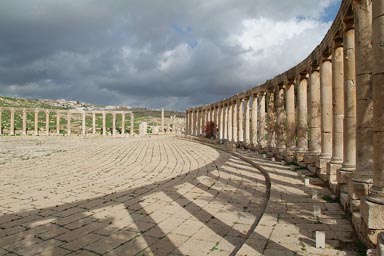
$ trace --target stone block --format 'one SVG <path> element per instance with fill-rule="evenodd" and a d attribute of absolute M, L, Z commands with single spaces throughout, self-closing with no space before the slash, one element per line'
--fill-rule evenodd
<path fill-rule="evenodd" d="M 312 174 L 316 174 L 316 167 L 314 166 L 307 166 L 308 169 Z"/>
<path fill-rule="evenodd" d="M 353 181 L 355 180 L 350 180 L 348 183 L 348 192 L 352 199 L 359 199 L 363 196 L 368 195 L 370 186 L 370 184 L 365 183 L 361 182 Z"/>
<path fill-rule="evenodd" d="M 308 153 L 306 153 L 304 157 L 304 160 L 307 165 L 315 165 L 316 159 L 316 155 Z"/>
<path fill-rule="evenodd" d="M 377 240 L 377 252 L 376 252 L 378 256 L 384 256 L 384 232 L 380 232 L 382 233 L 379 233 Z"/>
<path fill-rule="evenodd" d="M 353 173 L 349 171 L 339 170 L 337 172 L 337 183 L 340 184 L 347 184 L 352 174 Z"/>
<path fill-rule="evenodd" d="M 337 164 L 330 162 L 328 162 L 327 165 L 327 170 L 328 180 L 330 184 L 337 184 L 337 173 L 340 168 L 341 168 L 341 164 Z"/>
<path fill-rule="evenodd" d="M 384 230 L 384 205 L 379 204 L 368 201 L 364 196 L 361 201 L 361 205 L 360 209 L 362 217 L 364 221 L 369 229 Z"/>
<path fill-rule="evenodd" d="M 295 152 L 294 154 L 294 158 L 296 162 L 304 162 L 304 158 L 305 152 Z"/>
<path fill-rule="evenodd" d="M 315 232 L 316 238 L 315 238 L 316 240 L 316 248 L 325 248 L 325 232 L 323 231 L 317 231 Z"/>
<path fill-rule="evenodd" d="M 330 158 L 323 158 L 319 156 L 318 155 L 316 162 L 316 167 L 319 169 L 326 170 L 327 164 L 330 160 Z"/>
<path fill-rule="evenodd" d="M 346 193 L 342 193 L 341 191 L 340 196 L 340 202 L 342 206 L 344 211 L 347 211 L 349 207 L 349 195 Z"/>
<path fill-rule="evenodd" d="M 236 150 L 236 144 L 231 142 L 228 142 L 227 145 L 227 150 L 231 152 L 235 152 Z"/>

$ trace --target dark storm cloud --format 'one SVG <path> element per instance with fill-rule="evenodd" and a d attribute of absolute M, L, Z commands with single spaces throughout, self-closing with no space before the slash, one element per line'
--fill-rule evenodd
<path fill-rule="evenodd" d="M 284 1 L 256 0 L 231 1 L 227 0 L 193 1 L 166 0 L 152 1 L 112 0 L 108 1 L 94 0 L 0 0 L 0 94 L 13 96 L 43 98 L 66 98 L 102 104 L 118 104 L 136 106 L 175 108 L 181 110 L 187 107 L 221 99 L 268 79 L 295 64 L 307 55 L 321 39 L 330 25 L 322 21 L 322 17 L 329 17 L 330 6 L 337 10 L 338 0 L 288 0 Z M 302 47 L 297 48 L 297 42 L 301 42 Z"/>

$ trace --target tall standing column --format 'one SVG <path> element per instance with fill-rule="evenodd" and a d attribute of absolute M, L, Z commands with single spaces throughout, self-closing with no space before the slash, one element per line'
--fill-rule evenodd
<path fill-rule="evenodd" d="M 260 152 L 263 152 L 265 150 L 266 142 L 266 136 L 265 127 L 266 123 L 265 116 L 265 98 L 266 94 L 265 92 L 261 92 L 257 95 L 259 96 L 258 101 L 259 105 L 258 106 L 258 116 L 259 120 L 258 131 L 258 148 Z"/>
<path fill-rule="evenodd" d="M 364 223 L 369 230 L 368 238 L 372 244 L 376 242 L 375 238 L 379 232 L 384 231 L 384 223 L 383 219 L 384 205 L 384 111 L 383 113 L 384 105 L 384 49 L 383 45 L 384 39 L 384 0 L 373 0 L 372 5 L 373 14 L 372 27 L 373 36 L 372 41 L 374 58 L 373 61 L 373 74 L 372 78 L 373 88 L 373 144 L 374 148 L 373 165 L 373 185 L 367 198 L 362 200 L 361 207 L 361 211 Z"/>
<path fill-rule="evenodd" d="M 15 135 L 15 109 L 13 108 L 11 108 L 10 113 L 10 135 Z"/>
<path fill-rule="evenodd" d="M 223 105 L 224 117 L 223 130 L 224 128 L 223 133 L 223 138 L 224 140 L 228 140 L 228 117 L 229 119 L 228 111 L 229 107 L 226 103 L 224 104 Z"/>
<path fill-rule="evenodd" d="M 228 124 L 227 122 L 228 130 L 228 140 L 229 142 L 233 142 L 233 131 L 232 133 L 233 127 L 233 110 L 234 106 L 233 106 L 232 102 L 228 102 L 229 106 L 228 111 Z"/>
<path fill-rule="evenodd" d="M 164 125 L 164 108 L 162 108 L 161 111 L 161 130 L 163 133 L 165 128 Z"/>
<path fill-rule="evenodd" d="M 356 57 L 356 134 L 356 169 L 352 178 L 352 182 L 349 187 L 350 205 L 352 211 L 358 211 L 361 197 L 367 195 L 372 184 L 373 168 L 373 115 L 372 70 L 373 59 L 372 44 L 372 28 L 371 24 L 372 16 L 372 11 L 369 1 L 355 1 L 355 35 Z"/>
<path fill-rule="evenodd" d="M 102 135 L 105 136 L 106 136 L 106 114 L 103 110 L 102 115 Z"/>
<path fill-rule="evenodd" d="M 327 173 L 330 186 L 334 193 L 338 192 L 337 175 L 337 170 L 340 168 L 343 161 L 343 134 L 344 104 L 344 91 L 343 50 L 343 43 L 342 38 L 337 38 L 334 40 L 334 44 L 332 56 L 332 98 L 333 112 L 332 155 L 331 161 L 327 165 Z"/>
<path fill-rule="evenodd" d="M 245 100 L 245 121 L 244 119 L 245 133 L 244 140 L 245 144 L 249 145 L 250 143 L 250 97 L 247 97 Z"/>
<path fill-rule="evenodd" d="M 224 107 L 223 105 L 219 105 L 218 112 L 218 130 L 219 134 L 218 138 L 219 138 L 220 142 L 221 144 L 221 142 L 224 138 L 223 134 L 224 130 Z"/>
<path fill-rule="evenodd" d="M 122 112 L 121 115 L 121 134 L 124 135 L 125 135 L 125 112 Z"/>
<path fill-rule="evenodd" d="M 276 131 L 277 143 L 276 145 L 279 156 L 282 156 L 285 151 L 286 147 L 286 134 L 285 129 L 286 115 L 284 105 L 284 100 L 285 102 L 284 95 L 285 87 L 283 84 L 279 84 L 277 88 L 276 95 L 276 123 L 277 127 Z"/>
<path fill-rule="evenodd" d="M 295 84 L 294 80 L 289 80 L 287 83 L 285 90 L 286 98 L 286 119 L 287 141 L 286 156 L 287 160 L 289 160 L 293 158 L 293 154 L 295 150 L 296 146 L 296 141 L 295 143 L 296 135 L 296 128 L 295 107 Z"/>
<path fill-rule="evenodd" d="M 34 135 L 37 136 L 38 134 L 38 129 L 39 131 L 38 124 L 38 120 L 39 110 L 37 109 L 35 109 L 34 116 Z"/>
<path fill-rule="evenodd" d="M 27 116 L 26 109 L 23 109 L 22 112 L 22 135 L 25 135 L 23 136 L 27 135 Z"/>
<path fill-rule="evenodd" d="M 254 149 L 257 145 L 258 137 L 257 135 L 258 125 L 258 99 L 257 94 L 253 94 L 252 96 L 252 100 L 251 105 L 252 103 L 251 112 L 251 135 L 250 137 L 252 146 Z"/>
<path fill-rule="evenodd" d="M 86 133 L 86 114 L 84 111 L 82 114 L 82 135 L 85 135 Z"/>
<path fill-rule="evenodd" d="M 198 114 L 197 110 L 193 110 L 193 135 L 196 136 L 197 136 L 198 124 Z"/>
<path fill-rule="evenodd" d="M 67 113 L 67 134 L 68 136 L 71 135 L 71 113 L 69 110 Z"/>
<path fill-rule="evenodd" d="M 321 122 L 320 99 L 320 75 L 318 63 L 313 63 L 309 77 L 309 98 L 308 102 L 309 124 L 309 145 L 308 152 L 305 156 L 305 160 L 306 164 L 313 166 L 315 165 L 317 156 L 320 154 L 321 150 Z"/>
<path fill-rule="evenodd" d="M 0 108 L 0 134 L 1 136 L 3 132 L 2 129 L 3 131 L 2 122 L 2 115 L 3 109 Z"/>
<path fill-rule="evenodd" d="M 116 134 L 116 114 L 114 111 L 112 114 L 112 135 L 115 136 Z"/>
<path fill-rule="evenodd" d="M 50 111 L 48 110 L 46 110 L 45 113 L 45 117 L 46 117 L 45 121 L 46 129 L 45 127 L 46 135 L 49 136 L 50 134 L 50 125 L 49 127 L 50 122 L 49 124 L 50 118 L 49 120 L 50 115 Z"/>
<path fill-rule="evenodd" d="M 205 136 L 205 130 L 207 119 L 207 110 L 204 108 L 203 107 L 201 114 L 202 112 L 202 116 L 201 121 L 202 122 L 201 127 L 201 135 Z"/>
<path fill-rule="evenodd" d="M 320 68 L 320 74 L 321 112 L 321 153 L 317 160 L 316 165 L 317 169 L 317 173 L 322 180 L 327 180 L 327 175 L 326 170 L 327 164 L 330 160 L 332 155 L 332 63 L 328 52 L 324 54 Z"/>
<path fill-rule="evenodd" d="M 337 174 L 337 183 L 339 184 L 340 196 L 340 200 L 345 210 L 349 209 L 349 204 L 348 185 L 350 178 L 355 170 L 356 166 L 356 84 L 355 61 L 354 27 L 354 19 L 349 19 L 344 21 L 343 47 L 344 53 L 344 121 L 343 126 L 344 130 L 343 135 L 343 162 L 341 167 Z"/>
<path fill-rule="evenodd" d="M 60 135 L 60 122 L 61 116 L 59 111 L 57 111 L 56 114 L 56 134 L 59 135 Z"/>
<path fill-rule="evenodd" d="M 130 135 L 133 136 L 134 134 L 134 114 L 135 113 L 131 112 L 130 117 Z"/>
<path fill-rule="evenodd" d="M 304 154 L 308 147 L 307 132 L 307 74 L 305 73 L 300 74 L 300 79 L 297 90 L 298 94 L 298 114 L 297 137 L 297 144 L 295 152 L 295 157 L 298 162 L 304 161 Z"/>
<path fill-rule="evenodd" d="M 266 112 L 267 116 L 266 118 L 267 124 L 266 122 L 267 130 L 267 134 L 266 136 L 268 140 L 267 143 L 267 149 L 269 153 L 273 153 L 273 149 L 275 148 L 275 124 L 276 120 L 275 111 L 275 93 L 274 89 L 269 91 L 268 90 L 266 97 L 267 105 L 266 103 L 267 108 Z"/>
<path fill-rule="evenodd" d="M 200 136 L 201 132 L 201 109 L 197 109 L 196 112 L 197 119 L 196 121 L 196 125 L 197 129 L 196 132 L 196 136 Z"/>
<path fill-rule="evenodd" d="M 238 107 L 237 101 L 236 99 L 233 103 L 232 108 L 232 142 L 237 143 L 238 141 Z"/>
<path fill-rule="evenodd" d="M 219 139 L 220 135 L 219 131 L 220 121 L 220 106 L 216 106 L 215 109 L 215 122 L 214 120 L 215 126 L 215 134 L 217 133 L 216 137 Z"/>
<path fill-rule="evenodd" d="M 92 132 L 95 136 L 96 132 L 96 114 L 94 111 L 92 114 Z"/>
<path fill-rule="evenodd" d="M 244 142 L 244 112 L 243 114 L 244 108 L 244 99 L 242 98 L 238 100 L 238 142 Z"/>

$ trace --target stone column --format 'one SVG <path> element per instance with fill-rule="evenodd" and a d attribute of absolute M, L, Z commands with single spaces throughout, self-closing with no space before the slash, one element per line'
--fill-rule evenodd
<path fill-rule="evenodd" d="M 260 152 L 264 152 L 265 151 L 266 143 L 266 135 L 265 128 L 266 124 L 265 115 L 265 98 L 266 94 L 265 92 L 261 92 L 257 95 L 259 96 L 258 101 L 259 105 L 258 106 L 258 122 L 259 120 L 258 129 L 258 149 Z"/>
<path fill-rule="evenodd" d="M 275 93 L 273 88 L 272 90 L 268 91 L 267 90 L 266 99 L 267 102 L 266 107 L 267 107 L 266 114 L 267 114 L 266 121 L 267 133 L 266 138 L 268 138 L 267 143 L 267 151 L 271 154 L 273 153 L 275 146 L 275 124 L 276 120 L 275 111 Z"/>
<path fill-rule="evenodd" d="M 192 114 L 193 118 L 192 127 L 193 131 L 192 134 L 193 136 L 197 136 L 197 120 L 198 120 L 197 116 L 197 112 L 196 110 L 192 110 Z"/>
<path fill-rule="evenodd" d="M 219 132 L 220 120 L 220 106 L 216 106 L 215 109 L 215 132 L 216 134 L 217 132 L 216 137 L 218 140 L 220 136 Z"/>
<path fill-rule="evenodd" d="M 294 153 L 296 146 L 296 129 L 295 108 L 295 84 L 294 80 L 288 80 L 285 88 L 285 92 L 286 96 L 285 95 L 286 113 L 286 129 L 287 133 L 286 154 L 286 158 L 289 162 L 293 159 Z"/>
<path fill-rule="evenodd" d="M 326 171 L 327 164 L 330 160 L 332 155 L 332 63 L 328 52 L 324 54 L 320 68 L 320 74 L 321 112 L 321 153 L 316 162 L 317 172 L 318 176 L 324 181 L 328 179 Z"/>
<path fill-rule="evenodd" d="M 112 114 L 112 135 L 115 136 L 116 134 L 116 114 L 114 111 Z"/>
<path fill-rule="evenodd" d="M 121 134 L 124 135 L 125 135 L 125 112 L 124 112 L 122 113 L 121 114 L 121 121 L 122 119 L 121 123 L 122 121 L 121 126 Z"/>
<path fill-rule="evenodd" d="M 257 146 L 258 136 L 257 137 L 258 123 L 258 101 L 257 94 L 253 94 L 251 104 L 252 104 L 251 111 L 251 133 L 250 138 L 252 147 L 254 148 Z"/>
<path fill-rule="evenodd" d="M 106 136 L 106 114 L 103 110 L 102 115 L 102 135 L 105 136 Z"/>
<path fill-rule="evenodd" d="M 82 114 L 82 135 L 85 135 L 86 133 L 86 114 L 84 111 Z"/>
<path fill-rule="evenodd" d="M 204 137 L 205 133 L 205 129 L 207 117 L 206 109 L 204 108 L 203 107 L 201 114 L 201 135 L 203 135 Z"/>
<path fill-rule="evenodd" d="M 365 198 L 363 197 L 361 204 L 361 212 L 365 225 L 369 230 L 366 235 L 369 241 L 374 244 L 378 243 L 377 238 L 378 234 L 384 230 L 384 165 L 384 92 L 384 46 L 384 0 L 373 0 L 372 5 L 373 15 L 372 26 L 373 61 L 373 73 L 372 77 L 373 89 L 373 144 L 374 148 L 373 163 L 373 186 L 371 187 L 369 195 Z M 383 252 L 383 244 L 384 234 L 380 234 L 381 247 L 378 251 Z"/>
<path fill-rule="evenodd" d="M 161 111 L 161 131 L 164 132 L 164 108 L 162 108 Z"/>
<path fill-rule="evenodd" d="M 232 142 L 237 143 L 238 141 L 238 106 L 237 101 L 236 99 L 233 103 L 232 108 Z"/>
<path fill-rule="evenodd" d="M 25 107 L 22 111 L 22 135 L 25 135 L 23 136 L 27 135 L 27 115 Z"/>
<path fill-rule="evenodd" d="M 200 135 L 201 119 L 200 121 L 201 117 L 201 111 L 202 110 L 198 109 L 196 111 L 196 132 L 195 136 L 199 136 Z"/>
<path fill-rule="evenodd" d="M 245 121 L 244 119 L 245 132 L 244 141 L 246 145 L 249 145 L 250 143 L 250 97 L 247 97 L 245 100 Z"/>
<path fill-rule="evenodd" d="M 352 211 L 359 211 L 360 198 L 367 195 L 372 184 L 373 168 L 373 108 L 372 75 L 373 54 L 372 49 L 372 28 L 371 24 L 372 16 L 372 10 L 369 1 L 355 1 L 355 29 L 356 63 L 356 151 L 356 169 L 352 177 L 352 181 L 349 187 L 350 205 Z"/>
<path fill-rule="evenodd" d="M 130 124 L 131 122 L 130 126 L 131 124 L 130 131 L 130 135 L 133 136 L 134 134 L 134 114 L 135 113 L 131 112 L 130 119 Z"/>
<path fill-rule="evenodd" d="M 57 111 L 56 114 L 56 134 L 59 135 L 60 135 L 60 122 L 61 116 L 59 111 Z"/>
<path fill-rule="evenodd" d="M 10 113 L 10 135 L 15 135 L 15 109 L 13 108 L 11 108 Z"/>
<path fill-rule="evenodd" d="M 219 105 L 218 112 L 218 130 L 219 134 L 218 139 L 219 137 L 220 143 L 224 138 L 223 134 L 224 132 L 224 107 L 223 105 Z"/>
<path fill-rule="evenodd" d="M 3 109 L 0 108 L 0 135 L 2 135 L 2 129 L 3 131 L 2 126 L 2 113 Z"/>
<path fill-rule="evenodd" d="M 69 110 L 67 113 L 67 134 L 68 136 L 71 135 L 71 113 Z"/>
<path fill-rule="evenodd" d="M 49 118 L 50 112 L 51 111 L 47 110 L 45 112 L 45 130 L 46 136 L 49 136 L 50 134 L 50 128 L 49 124 L 50 126 L 49 120 L 50 122 Z"/>
<path fill-rule="evenodd" d="M 92 132 L 95 136 L 96 132 L 96 114 L 94 111 L 92 114 Z"/>
<path fill-rule="evenodd" d="M 37 109 L 35 109 L 34 116 L 34 134 L 36 137 L 39 133 L 38 132 L 38 118 L 39 110 Z"/>
<path fill-rule="evenodd" d="M 355 63 L 354 25 L 353 19 L 344 20 L 344 33 L 343 37 L 344 63 L 344 118 L 343 126 L 344 130 L 343 135 L 343 162 L 341 167 L 337 174 L 337 183 L 339 184 L 340 196 L 340 201 L 345 211 L 349 208 L 348 183 L 356 167 L 356 86 Z"/>
<path fill-rule="evenodd" d="M 228 102 L 229 106 L 228 111 L 228 124 L 227 122 L 228 130 L 228 141 L 231 142 L 233 141 L 233 131 L 232 133 L 233 127 L 233 110 L 234 106 L 233 106 L 232 102 Z"/>
<path fill-rule="evenodd" d="M 304 154 L 308 148 L 307 131 L 307 74 L 305 73 L 300 74 L 300 78 L 297 90 L 298 98 L 298 114 L 297 137 L 297 144 L 295 152 L 295 157 L 297 162 L 301 162 L 304 161 Z"/>
<path fill-rule="evenodd" d="M 284 104 L 285 101 L 284 96 L 285 86 L 284 84 L 280 84 L 276 89 L 276 93 L 275 97 L 276 101 L 275 100 L 276 106 L 276 125 L 277 125 L 276 129 L 277 145 L 276 143 L 277 151 L 279 157 L 283 156 L 284 151 L 285 153 L 286 145 L 286 136 L 285 132 L 286 114 Z"/>
<path fill-rule="evenodd" d="M 332 101 L 333 109 L 332 148 L 332 156 L 331 160 L 327 165 L 327 170 L 328 180 L 331 188 L 334 193 L 338 193 L 337 174 L 337 170 L 340 168 L 343 161 L 343 134 L 344 104 L 344 88 L 343 53 L 343 43 L 342 38 L 337 38 L 334 40 L 334 44 L 332 56 Z"/>
<path fill-rule="evenodd" d="M 242 97 L 240 100 L 239 98 L 237 105 L 238 103 L 238 142 L 244 142 L 244 111 L 244 100 Z"/>
<path fill-rule="evenodd" d="M 223 104 L 224 119 L 223 120 L 223 139 L 226 140 L 228 139 L 228 110 L 229 108 L 227 104 Z"/>
<path fill-rule="evenodd" d="M 317 156 L 321 153 L 321 122 L 320 99 L 320 75 L 318 63 L 313 63 L 311 69 L 309 76 L 309 97 L 308 101 L 309 127 L 309 145 L 308 152 L 305 156 L 305 160 L 306 164 L 311 166 L 309 169 L 312 170 L 312 165 L 314 168 Z"/>

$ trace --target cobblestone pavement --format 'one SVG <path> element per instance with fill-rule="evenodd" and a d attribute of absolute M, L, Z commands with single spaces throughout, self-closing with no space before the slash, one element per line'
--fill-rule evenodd
<path fill-rule="evenodd" d="M 36 137 L 27 138 L 0 138 L 0 174 L 0 255 L 228 255 L 232 254 L 243 255 L 307 255 L 311 253 L 318 255 L 344 254 L 353 249 L 353 231 L 337 203 L 328 203 L 320 197 L 330 194 L 316 178 L 311 178 L 311 188 L 319 188 L 319 199 L 314 201 L 308 195 L 309 188 L 303 186 L 300 177 L 286 167 L 257 157 L 246 151 L 239 153 L 244 157 L 251 158 L 270 172 L 272 184 L 271 198 L 265 213 L 255 231 L 253 227 L 263 213 L 267 198 L 268 184 L 264 176 L 257 168 L 235 156 L 204 145 L 171 137 L 133 138 L 90 138 Z M 327 250 L 314 249 L 313 230 L 325 230 L 327 237 Z M 312 219 L 312 209 L 314 202 L 322 207 L 323 213 L 320 219 Z"/>

